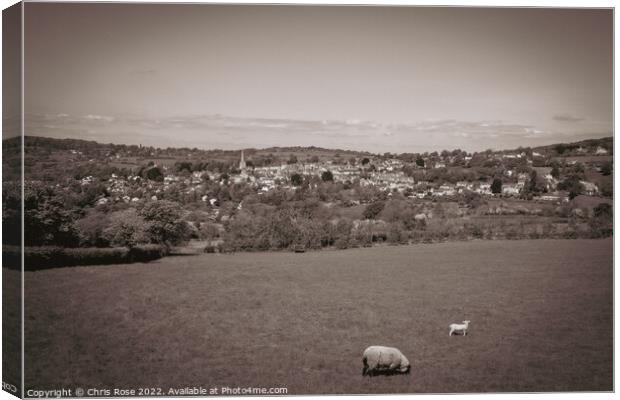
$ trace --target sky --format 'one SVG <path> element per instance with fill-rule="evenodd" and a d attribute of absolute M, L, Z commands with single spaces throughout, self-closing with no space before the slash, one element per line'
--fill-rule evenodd
<path fill-rule="evenodd" d="M 25 3 L 25 134 L 158 146 L 236 149 L 278 146 L 313 146 L 382 152 L 419 152 L 459 148 L 471 151 L 540 145 L 613 135 L 613 17 L 610 9 L 543 9 L 322 6 L 277 6 L 158 4 L 83 4 Z"/>

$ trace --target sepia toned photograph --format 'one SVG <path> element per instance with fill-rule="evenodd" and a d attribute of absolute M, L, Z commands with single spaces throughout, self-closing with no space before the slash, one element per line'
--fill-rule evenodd
<path fill-rule="evenodd" d="M 21 398 L 235 396 L 614 392 L 613 180 L 614 176 L 614 8 L 228 4 L 25 2 L 3 9 L 2 286 L 2 390 Z"/>

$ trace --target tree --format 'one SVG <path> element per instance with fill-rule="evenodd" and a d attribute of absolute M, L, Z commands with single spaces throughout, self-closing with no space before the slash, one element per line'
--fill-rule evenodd
<path fill-rule="evenodd" d="M 350 241 L 351 232 L 353 225 L 351 221 L 345 218 L 341 218 L 337 222 L 333 232 L 334 240 L 334 245 L 340 249 L 344 249 L 349 247 Z"/>
<path fill-rule="evenodd" d="M 389 228 L 387 234 L 387 242 L 393 244 L 402 243 L 407 240 L 407 235 L 402 225 L 402 223 L 398 222 L 394 222 L 389 224 Z"/>
<path fill-rule="evenodd" d="M 478 208 L 483 202 L 482 196 L 479 194 L 475 192 L 468 191 L 466 192 L 465 192 L 463 197 L 466 205 L 471 208 L 474 209 Z"/>
<path fill-rule="evenodd" d="M 497 194 L 502 193 L 502 183 L 501 179 L 497 178 L 495 178 L 492 183 L 491 188 L 492 193 Z"/>
<path fill-rule="evenodd" d="M 423 158 L 419 156 L 418 156 L 415 161 L 417 166 L 422 167 L 426 166 L 425 165 L 425 162 Z"/>
<path fill-rule="evenodd" d="M 84 217 L 76 221 L 75 225 L 79 234 L 80 240 L 80 246 L 86 246 L 105 247 L 110 245 L 109 240 L 106 238 L 104 233 L 106 229 L 110 224 L 109 214 L 92 208 Z"/>
<path fill-rule="evenodd" d="M 613 182 L 610 180 L 603 180 L 599 185 L 599 189 L 602 196 L 609 197 L 613 197 Z"/>
<path fill-rule="evenodd" d="M 611 204 L 601 203 L 593 209 L 593 218 L 590 218 L 588 223 L 590 227 L 591 231 L 591 237 L 608 237 L 613 235 L 613 212 Z"/>
<path fill-rule="evenodd" d="M 583 192 L 584 188 L 583 184 L 580 183 L 579 177 L 575 175 L 569 176 L 558 184 L 558 190 L 564 190 L 569 192 L 569 199 L 573 199 Z"/>
<path fill-rule="evenodd" d="M 608 176 L 609 175 L 613 172 L 613 167 L 611 162 L 605 162 L 601 167 L 601 171 L 602 175 Z"/>
<path fill-rule="evenodd" d="M 147 232 L 147 224 L 134 208 L 130 208 L 125 210 L 115 212 L 110 215 L 109 220 L 109 225 L 102 231 L 102 237 L 114 246 L 132 247 L 149 242 L 149 236 Z"/>
<path fill-rule="evenodd" d="M 381 212 L 384 208 L 385 206 L 385 202 L 383 201 L 376 201 L 366 206 L 365 211 L 364 209 L 363 215 L 365 219 L 375 219 Z"/>
<path fill-rule="evenodd" d="M 53 245 L 68 247 L 76 247 L 79 243 L 79 236 L 74 224 L 74 212 L 67 205 L 63 198 L 58 195 L 54 190 L 39 183 L 26 181 L 24 184 L 24 213 L 23 217 L 24 237 L 25 245 L 30 246 Z"/>
<path fill-rule="evenodd" d="M 364 157 L 361 162 L 363 164 L 361 165 L 365 165 L 369 164 L 370 161 L 368 157 Z"/>
<path fill-rule="evenodd" d="M 185 162 L 176 162 L 175 164 L 175 168 L 177 172 L 181 172 L 186 171 L 190 173 L 193 171 L 191 162 L 187 162 L 183 161 Z"/>
<path fill-rule="evenodd" d="M 301 186 L 303 182 L 303 178 L 300 174 L 296 173 L 292 175 L 290 179 L 291 179 L 291 184 L 294 186 Z"/>
<path fill-rule="evenodd" d="M 158 181 L 160 182 L 164 180 L 164 178 L 163 174 L 159 168 L 157 167 L 152 167 L 148 169 L 147 169 L 145 173 L 145 177 L 150 180 L 154 181 Z"/>
<path fill-rule="evenodd" d="M 611 220 L 613 217 L 612 205 L 605 203 L 598 203 L 600 204 L 593 208 L 594 215 L 595 217 L 600 218 L 606 218 Z"/>
<path fill-rule="evenodd" d="M 523 195 L 529 199 L 533 195 L 539 194 L 545 190 L 544 181 L 538 177 L 536 170 L 532 170 L 530 174 L 530 178 L 526 183 L 523 189 Z"/>
<path fill-rule="evenodd" d="M 186 222 L 181 219 L 181 208 L 179 204 L 174 202 L 162 200 L 147 203 L 141 211 L 140 216 L 148 223 L 147 230 L 151 242 L 168 246 L 177 245 L 184 243 L 189 239 L 190 232 Z"/>
<path fill-rule="evenodd" d="M 322 181 L 326 182 L 331 181 L 333 181 L 333 174 L 331 171 L 327 170 L 328 171 L 324 171 L 321 176 Z"/>
<path fill-rule="evenodd" d="M 552 168 L 550 172 L 551 176 L 556 179 L 559 179 L 560 175 L 560 170 L 556 162 L 552 167 Z"/>
<path fill-rule="evenodd" d="M 20 234 L 22 225 L 21 200 L 21 184 L 16 181 L 7 181 L 3 182 L 2 199 L 3 197 L 2 208 L 2 218 L 3 244 L 21 245 L 21 236 Z M 6 171 L 3 171 L 5 174 L 6 177 Z"/>
<path fill-rule="evenodd" d="M 297 157 L 293 154 L 291 154 L 287 162 L 287 164 L 296 164 L 298 161 Z"/>
<path fill-rule="evenodd" d="M 579 163 L 574 164 L 573 169 L 574 172 L 578 174 L 584 174 L 585 172 L 585 168 L 584 164 L 579 162 Z"/>

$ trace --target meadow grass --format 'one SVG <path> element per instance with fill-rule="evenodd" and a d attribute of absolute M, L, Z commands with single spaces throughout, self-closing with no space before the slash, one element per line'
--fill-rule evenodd
<path fill-rule="evenodd" d="M 289 394 L 386 393 L 536 391 L 609 391 L 613 389 L 612 239 L 592 240 L 475 241 L 306 252 L 302 254 L 283 252 L 220 254 L 169 257 L 146 264 L 78 267 L 26 272 L 25 332 L 26 356 L 26 388 L 91 387 L 103 388 L 174 387 L 287 387 Z M 399 347 L 412 363 L 411 374 L 363 378 L 361 355 L 366 346 L 378 344 Z M 448 324 L 471 319 L 469 335 L 448 337 Z"/>

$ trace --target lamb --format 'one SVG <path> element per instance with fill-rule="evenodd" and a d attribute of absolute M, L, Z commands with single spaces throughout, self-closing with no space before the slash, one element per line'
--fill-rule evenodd
<path fill-rule="evenodd" d="M 379 373 L 384 374 L 403 373 L 408 374 L 410 371 L 410 364 L 407 358 L 403 355 L 401 351 L 393 347 L 379 346 L 370 346 L 363 352 L 363 368 L 362 375 L 366 375 L 371 376 Z"/>
<path fill-rule="evenodd" d="M 467 335 L 468 324 L 472 321 L 466 320 L 462 322 L 464 323 L 462 324 L 458 324 L 454 323 L 449 325 L 450 331 L 449 336 L 453 336 L 451 335 L 456 332 L 461 332 L 464 334 L 462 335 Z"/>

